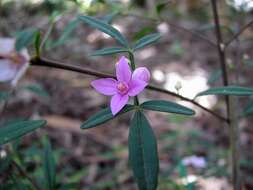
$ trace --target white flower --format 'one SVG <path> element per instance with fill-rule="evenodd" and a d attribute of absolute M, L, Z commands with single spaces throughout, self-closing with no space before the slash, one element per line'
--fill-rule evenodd
<path fill-rule="evenodd" d="M 19 52 L 16 52 L 15 47 L 15 39 L 11 38 L 0 38 L 0 82 L 10 82 L 11 86 L 16 86 L 17 83 L 22 76 L 23 76 L 29 65 L 29 60 L 30 58 L 27 49 L 23 49 Z"/>

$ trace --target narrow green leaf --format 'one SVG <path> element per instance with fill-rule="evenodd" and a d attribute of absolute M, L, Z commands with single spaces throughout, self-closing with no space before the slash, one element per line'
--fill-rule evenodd
<path fill-rule="evenodd" d="M 148 26 L 141 29 L 141 30 L 135 33 L 132 39 L 135 41 L 136 41 L 147 35 L 151 33 L 155 33 L 156 32 L 156 28 L 153 26 Z"/>
<path fill-rule="evenodd" d="M 150 101 L 147 101 L 140 105 L 140 107 L 147 110 L 151 110 L 155 111 L 164 112 L 180 114 L 187 115 L 194 115 L 195 113 L 194 111 L 188 108 L 173 102 L 161 100 L 154 100 Z"/>
<path fill-rule="evenodd" d="M 73 19 L 75 20 L 70 21 L 64 29 L 60 37 L 53 45 L 53 47 L 59 46 L 64 44 L 68 38 L 69 38 L 71 34 L 78 25 L 80 22 L 81 21 L 77 19 Z"/>
<path fill-rule="evenodd" d="M 52 150 L 51 145 L 48 139 L 47 139 L 44 146 L 44 159 L 43 157 L 44 163 L 44 173 L 47 184 L 49 190 L 53 190 L 55 189 L 56 181 L 56 169 L 55 158 L 54 158 Z"/>
<path fill-rule="evenodd" d="M 137 111 L 132 119 L 130 129 L 128 142 L 129 150 L 129 158 L 130 164 L 133 170 L 134 176 L 138 184 L 140 190 L 155 190 L 157 186 L 157 182 L 159 169 L 159 162 L 157 150 L 157 145 L 155 136 L 149 123 L 145 116 L 141 111 Z"/>
<path fill-rule="evenodd" d="M 228 86 L 226 87 L 221 87 L 211 88 L 207 90 L 197 94 L 196 97 L 200 96 L 211 95 L 225 95 L 242 96 L 249 96 L 253 94 L 253 88 L 242 87 L 238 86 Z"/>
<path fill-rule="evenodd" d="M 140 49 L 151 44 L 156 42 L 161 38 L 161 34 L 157 33 L 153 33 L 155 34 L 152 34 L 145 36 L 136 42 L 133 47 L 134 50 Z"/>
<path fill-rule="evenodd" d="M 0 145 L 5 144 L 9 142 L 25 135 L 37 129 L 46 125 L 46 121 L 42 120 L 38 120 L 36 121 L 25 121 L 13 122 L 4 126 L 0 128 Z"/>
<path fill-rule="evenodd" d="M 10 93 L 6 92 L 0 92 L 0 102 L 3 101 L 7 100 L 10 96 Z"/>
<path fill-rule="evenodd" d="M 104 22 L 92 17 L 88 16 L 79 16 L 78 18 L 82 21 L 99 30 L 107 34 L 112 37 L 116 40 L 122 45 L 125 47 L 128 47 L 128 45 L 127 41 L 123 35 L 116 29 L 110 25 Z"/>
<path fill-rule="evenodd" d="M 91 54 L 91 56 L 99 56 L 110 55 L 119 53 L 128 52 L 129 50 L 125 48 L 117 47 L 112 47 L 108 48 L 104 48 L 96 51 Z"/>
<path fill-rule="evenodd" d="M 81 129 L 86 129 L 90 128 L 95 127 L 108 121 L 114 118 L 115 116 L 112 115 L 111 110 L 109 107 L 100 111 L 94 115 L 92 116 L 86 121 L 81 125 Z M 132 105 L 126 105 L 121 112 L 116 115 L 116 116 L 130 111 L 134 109 L 134 106 Z"/>
<path fill-rule="evenodd" d="M 35 35 L 35 39 L 34 44 L 37 58 L 38 57 L 40 57 L 40 51 L 41 37 L 40 31 L 37 31 Z"/>
<path fill-rule="evenodd" d="M 253 59 L 251 60 L 247 60 L 245 63 L 250 66 L 253 67 Z"/>
<path fill-rule="evenodd" d="M 208 80 L 208 84 L 210 84 L 214 83 L 220 79 L 222 75 L 222 73 L 221 69 L 219 69 L 214 71 L 213 71 L 210 76 Z"/>
<path fill-rule="evenodd" d="M 243 115 L 245 116 L 252 115 L 253 113 L 253 99 L 251 99 L 247 106 L 243 109 Z"/>
<path fill-rule="evenodd" d="M 22 88 L 36 94 L 37 95 L 42 97 L 46 97 L 48 98 L 50 96 L 46 90 L 40 85 L 36 84 L 37 85 L 28 85 Z"/>
<path fill-rule="evenodd" d="M 4 173 L 8 171 L 6 170 L 8 170 L 10 165 L 11 165 L 11 159 L 12 161 L 11 155 L 6 154 L 8 155 L 6 157 L 2 157 L 0 160 L 0 173 Z"/>
<path fill-rule="evenodd" d="M 159 14 L 166 8 L 169 3 L 170 2 L 161 2 L 163 3 L 158 3 L 156 6 L 156 12 Z"/>
<path fill-rule="evenodd" d="M 33 29 L 29 29 L 19 32 L 16 37 L 15 48 L 17 52 L 18 50 L 18 52 L 22 50 L 22 49 L 26 47 L 33 42 L 35 34 L 36 34 L 37 30 L 38 29 L 31 28 Z"/>
<path fill-rule="evenodd" d="M 103 17 L 103 21 L 107 23 L 108 24 L 110 24 L 113 20 L 119 13 L 120 12 L 116 11 L 114 12 L 109 14 Z"/>

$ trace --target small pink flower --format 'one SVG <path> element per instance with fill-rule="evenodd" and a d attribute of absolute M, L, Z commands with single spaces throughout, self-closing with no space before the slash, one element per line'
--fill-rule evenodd
<path fill-rule="evenodd" d="M 16 52 L 15 47 L 15 40 L 11 38 L 0 38 L 0 82 L 10 82 L 12 86 L 15 86 L 18 81 L 23 75 L 27 69 L 29 65 L 29 57 L 28 53 L 26 49 L 21 50 L 20 52 Z"/>
<path fill-rule="evenodd" d="M 113 115 L 115 115 L 127 104 L 130 95 L 132 97 L 137 95 L 147 86 L 150 79 L 150 73 L 147 68 L 143 67 L 137 68 L 132 74 L 132 72 L 126 58 L 122 56 L 119 61 L 116 65 L 116 74 L 117 80 L 116 80 L 112 78 L 105 78 L 92 81 L 91 84 L 98 92 L 104 95 L 111 96 L 112 96 L 110 105 L 111 109 Z"/>

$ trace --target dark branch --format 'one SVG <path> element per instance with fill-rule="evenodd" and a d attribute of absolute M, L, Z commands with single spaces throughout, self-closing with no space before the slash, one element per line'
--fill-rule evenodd
<path fill-rule="evenodd" d="M 223 44 L 223 39 L 222 37 L 219 17 L 217 7 L 216 0 L 211 0 L 212 4 L 212 8 L 214 19 L 215 29 L 217 41 L 217 47 L 219 58 L 220 66 L 222 70 L 223 85 L 226 86 L 228 86 L 228 74 L 226 64 L 225 46 L 224 42 Z M 227 96 L 225 97 L 227 112 L 227 118 L 229 115 L 229 97 Z"/>
<path fill-rule="evenodd" d="M 229 40 L 225 43 L 225 47 L 228 47 L 234 40 L 238 39 L 239 36 L 247 29 L 252 25 L 253 25 L 253 20 L 247 24 L 240 29 L 239 32 L 238 32 Z"/>
<path fill-rule="evenodd" d="M 23 170 L 23 168 L 19 166 L 18 162 L 17 164 L 14 160 L 12 160 L 12 164 L 17 170 L 20 174 L 22 176 L 28 179 L 35 188 L 35 189 L 40 190 L 42 190 L 42 188 L 39 188 L 41 187 L 37 184 L 36 180 L 31 177 L 27 174 L 25 170 Z"/>
<path fill-rule="evenodd" d="M 104 74 L 104 73 L 91 70 L 89 70 L 76 66 L 69 65 L 60 63 L 56 61 L 54 61 L 43 59 L 35 58 L 31 60 L 30 59 L 31 64 L 35 66 L 41 66 L 55 68 L 71 71 L 98 77 L 103 78 L 115 78 L 115 76 L 108 74 Z M 228 122 L 228 119 L 225 118 L 203 106 L 193 100 L 180 95 L 162 88 L 156 87 L 152 85 L 148 85 L 147 89 L 154 91 L 159 92 L 176 97 L 180 99 L 185 101 L 190 102 L 200 108 L 211 114 L 215 117 L 219 119 L 224 122 Z"/>
<path fill-rule="evenodd" d="M 198 37 L 196 38 L 201 39 L 206 42 L 213 47 L 216 47 L 216 43 L 206 37 L 198 32 L 193 31 L 189 29 L 185 28 L 181 26 L 168 21 L 162 19 L 148 18 L 140 15 L 132 14 L 127 14 L 123 16 L 129 16 L 139 18 L 144 20 L 148 20 L 152 22 L 165 22 L 170 26 L 175 29 L 186 33 L 193 36 Z"/>

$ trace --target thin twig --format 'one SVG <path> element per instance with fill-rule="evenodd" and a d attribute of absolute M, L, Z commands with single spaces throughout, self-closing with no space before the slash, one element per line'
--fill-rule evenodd
<path fill-rule="evenodd" d="M 206 42 L 213 47 L 216 47 L 216 43 L 206 37 L 198 32 L 193 31 L 189 29 L 183 27 L 174 23 L 167 21 L 163 19 L 159 19 L 148 17 L 146 17 L 139 15 L 131 13 L 127 13 L 129 14 L 121 14 L 124 16 L 129 16 L 145 20 L 148 20 L 152 22 L 164 22 L 168 24 L 170 26 L 175 29 L 186 33 L 196 37 L 199 39 L 201 39 Z"/>
<path fill-rule="evenodd" d="M 31 64 L 35 66 L 41 66 L 55 68 L 71 71 L 98 77 L 103 78 L 115 78 L 115 76 L 108 74 L 91 70 L 86 69 L 76 66 L 69 65 L 50 60 L 40 58 L 35 58 L 31 60 L 30 59 Z M 191 103 L 204 110 L 212 115 L 217 118 L 224 122 L 228 122 L 228 119 L 206 108 L 193 100 L 180 95 L 175 93 L 168 90 L 153 86 L 154 85 L 149 85 L 148 84 L 147 89 L 154 91 L 163 93 L 169 95 L 173 96 L 180 99 Z"/>
<path fill-rule="evenodd" d="M 173 96 L 187 102 L 189 102 L 204 110 L 220 120 L 228 123 L 229 121 L 228 119 L 220 115 L 205 107 L 193 100 L 186 97 L 180 95 L 176 93 L 169 91 L 168 90 L 153 86 L 154 85 L 148 85 L 147 88 L 148 89 L 150 90 L 159 92 Z"/>
<path fill-rule="evenodd" d="M 239 32 L 238 32 L 232 37 L 231 38 L 231 39 L 226 42 L 225 45 L 225 49 L 227 47 L 235 40 L 247 29 L 252 25 L 253 25 L 253 20 L 247 24 L 240 29 Z"/>
<path fill-rule="evenodd" d="M 34 187 L 38 190 L 42 190 L 42 188 L 37 184 L 36 180 L 29 176 L 26 172 L 27 171 L 22 170 L 24 169 L 20 167 L 18 163 L 16 163 L 13 159 L 12 161 L 12 165 L 17 169 L 21 176 L 23 176 L 29 180 Z"/>

